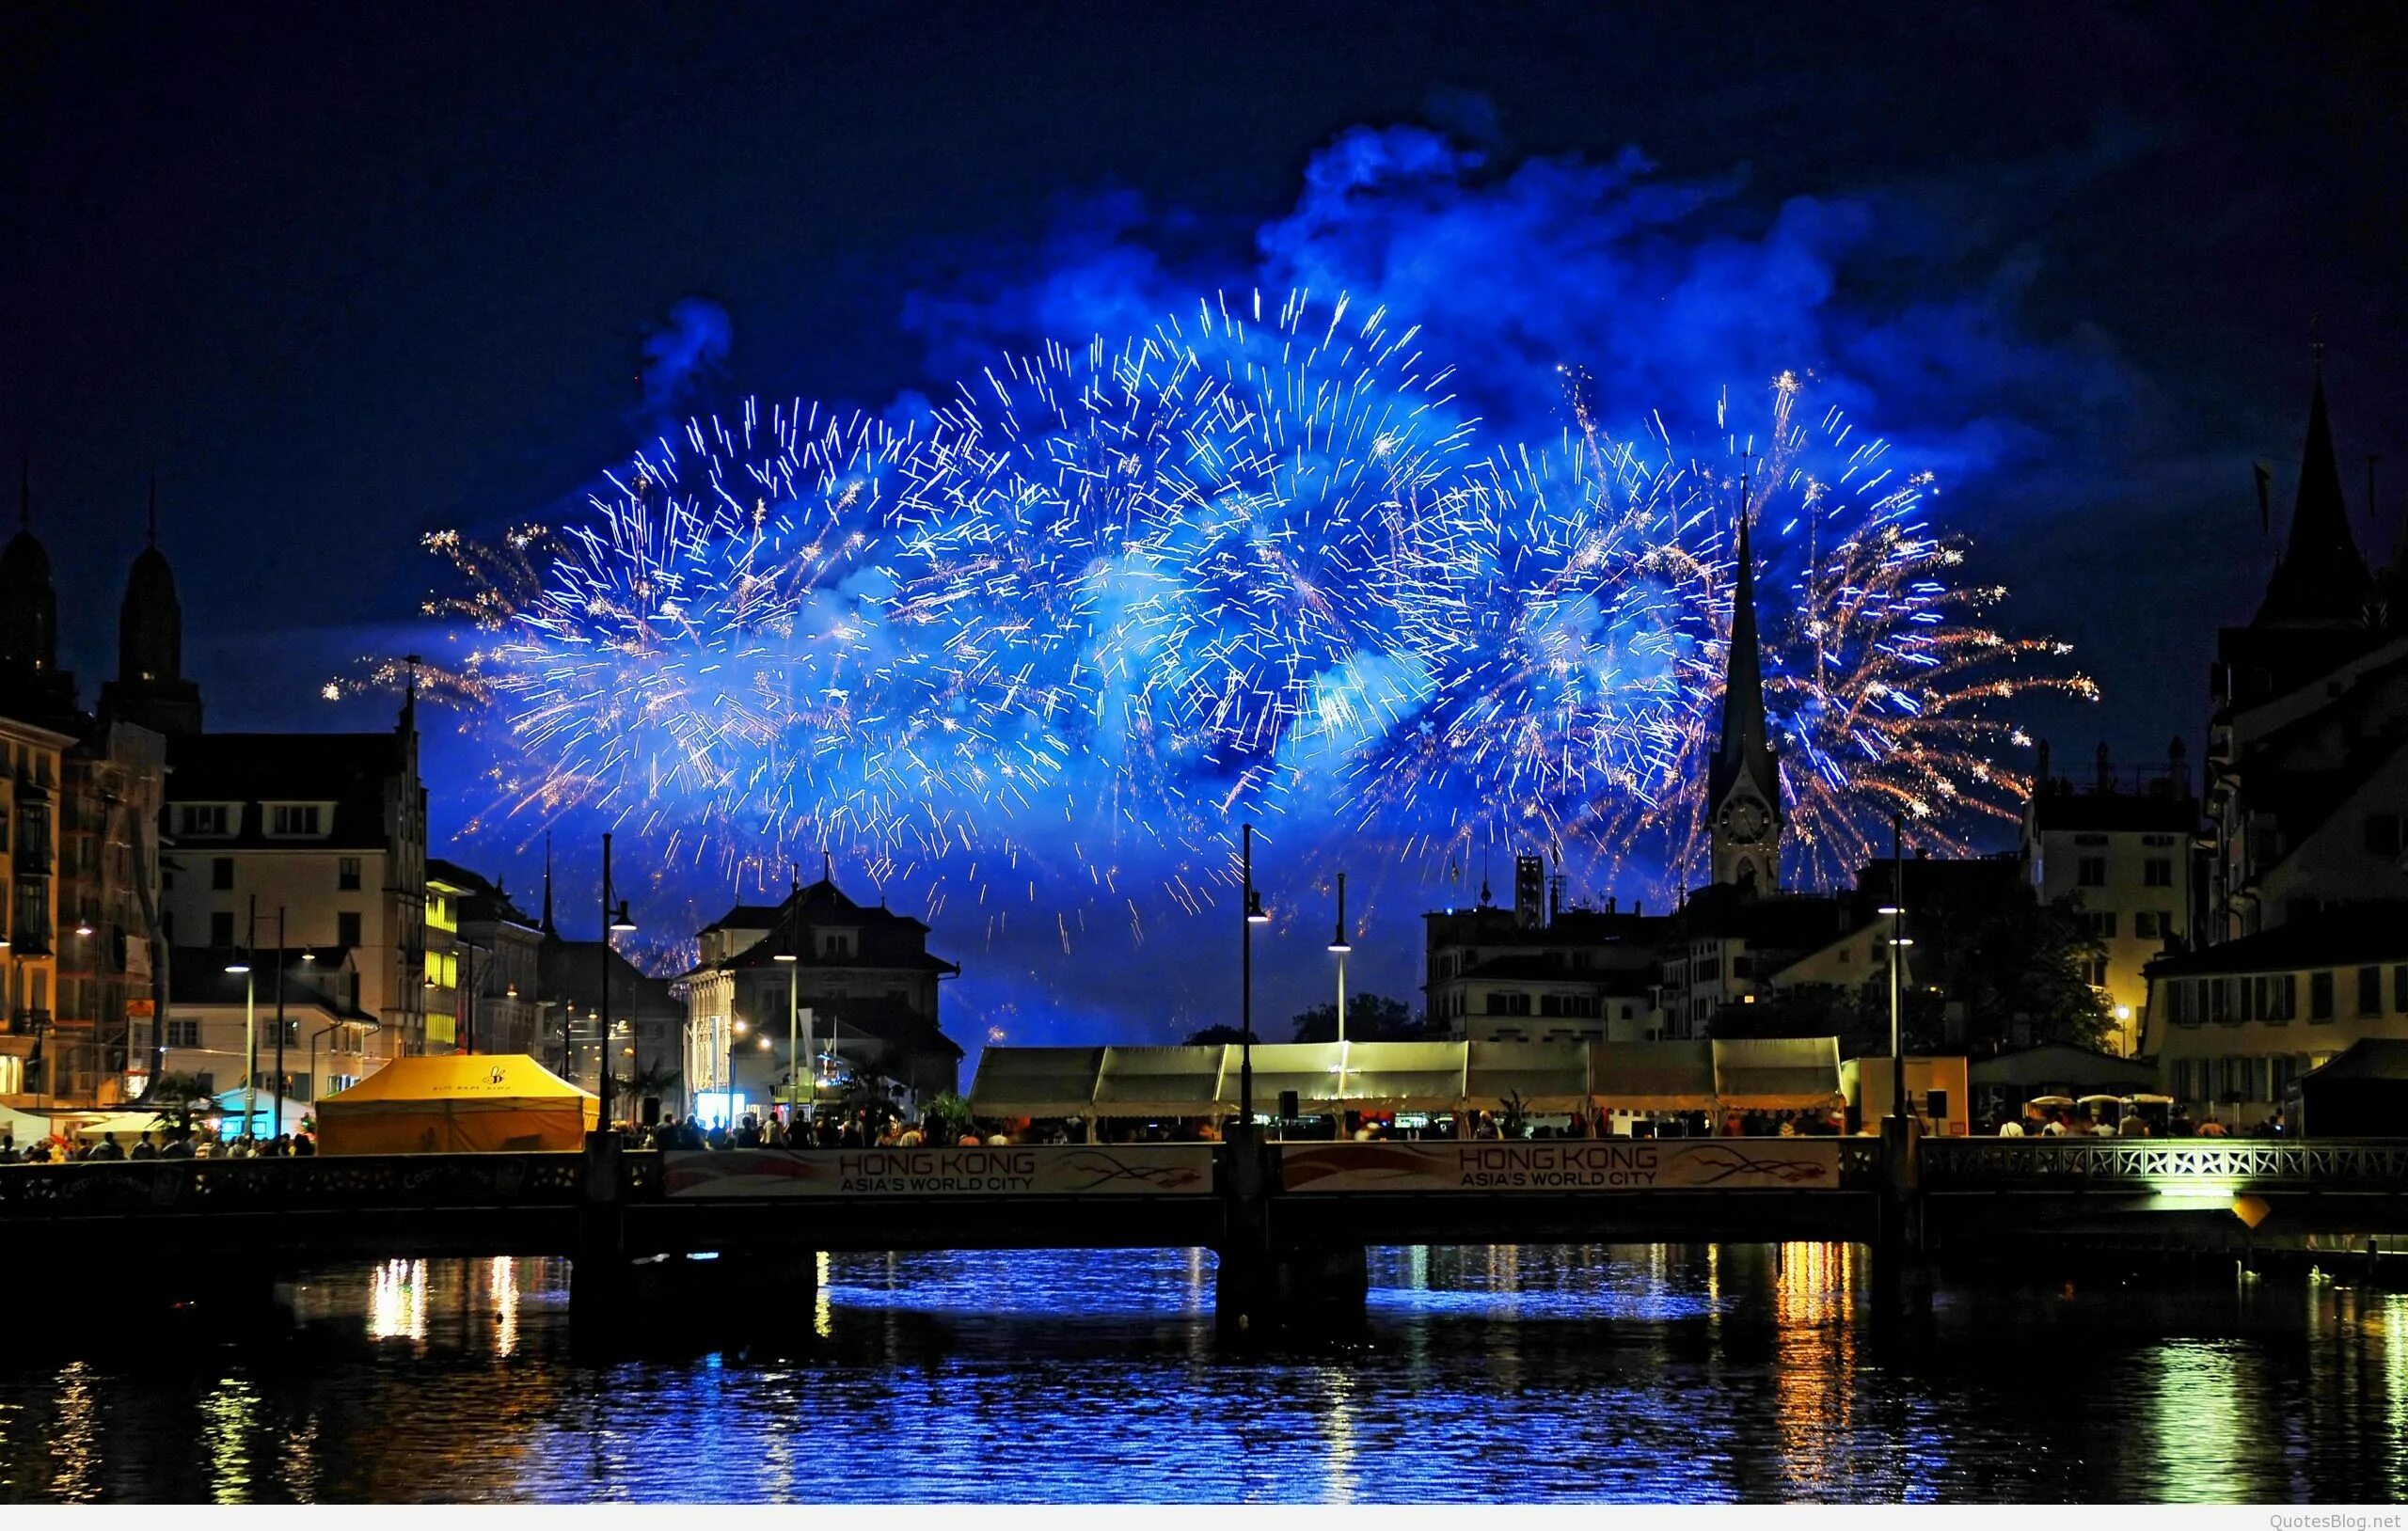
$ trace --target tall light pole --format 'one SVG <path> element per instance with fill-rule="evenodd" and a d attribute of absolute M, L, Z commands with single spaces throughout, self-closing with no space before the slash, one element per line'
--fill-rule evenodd
<path fill-rule="evenodd" d="M 246 1054 L 249 1050 L 249 1041 L 253 1021 L 255 985 L 249 953 L 238 950 L 230 954 L 230 960 L 225 969 L 227 973 L 244 975 L 246 980 Z M 246 1133 L 249 1127 L 248 1115 L 249 1102 L 246 1098 Z"/>
<path fill-rule="evenodd" d="M 256 893 L 250 895 L 246 929 L 246 949 L 243 969 L 246 981 L 246 1063 L 244 1137 L 252 1136 L 255 1122 L 256 1081 L 258 1051 L 256 1041 L 256 982 L 252 971 L 252 958 L 256 951 Z"/>
<path fill-rule="evenodd" d="M 602 1043 L 599 1091 L 601 1131 L 611 1130 L 611 1029 L 610 1018 L 612 937 L 615 933 L 636 929 L 624 900 L 618 901 L 614 910 L 612 898 L 611 835 L 608 830 L 603 835 L 602 860 L 602 924 L 599 967 L 602 986 L 599 1017 Z"/>
<path fill-rule="evenodd" d="M 1893 813 L 1893 903 L 1877 911 L 1891 918 L 1892 933 L 1889 941 L 1889 1001 L 1891 1030 L 1891 1057 L 1893 1080 L 1893 1115 L 1903 1123 L 1908 1114 L 1908 1094 L 1905 1082 L 1900 993 L 1900 968 L 1903 949 L 1913 943 L 1902 936 L 1902 920 L 1905 913 L 1901 844 L 1902 815 Z"/>
<path fill-rule="evenodd" d="M 1253 926 L 1269 921 L 1251 878 L 1251 857 L 1252 827 L 1249 821 L 1243 826 L 1244 917 L 1242 938 L 1242 1040 L 1241 1114 L 1243 1129 L 1250 1135 L 1254 1126 L 1253 1074 L 1251 1061 L 1253 1035 L 1251 1021 L 1251 942 Z"/>
<path fill-rule="evenodd" d="M 1340 871 L 1337 876 L 1337 921 L 1334 937 L 1328 950 L 1337 955 L 1337 1041 L 1342 1045 L 1346 1039 L 1346 958 L 1351 947 L 1345 914 L 1345 895 L 1346 875 Z"/>
<path fill-rule="evenodd" d="M 281 1135 L 282 1113 L 285 1090 L 285 995 L 286 972 L 289 963 L 286 954 L 286 915 L 284 906 L 279 906 L 277 911 L 277 979 L 276 996 L 276 1077 L 273 1088 L 275 1113 L 273 1138 Z"/>
<path fill-rule="evenodd" d="M 799 955 L 795 950 L 792 906 L 790 902 L 781 950 L 774 954 L 774 959 L 784 967 L 789 980 L 788 1034 L 788 1125 L 799 1119 L 801 1077 L 799 1068 L 800 1050 Z"/>

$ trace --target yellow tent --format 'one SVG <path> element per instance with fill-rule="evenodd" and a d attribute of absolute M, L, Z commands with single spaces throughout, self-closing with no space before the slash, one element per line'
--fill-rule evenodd
<path fill-rule="evenodd" d="M 332 1155 L 576 1150 L 598 1123 L 599 1100 L 554 1075 L 525 1054 L 468 1054 L 399 1058 L 351 1088 L 325 1098 L 317 1107 L 319 1151 Z"/>

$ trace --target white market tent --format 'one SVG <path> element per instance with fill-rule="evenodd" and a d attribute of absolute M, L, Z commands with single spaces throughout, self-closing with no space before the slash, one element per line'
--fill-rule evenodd
<path fill-rule="evenodd" d="M 1253 1049 L 1253 1091 L 1257 1111 L 1275 1110 L 1281 1092 L 1293 1090 L 1304 1112 L 1494 1110 L 1516 1094 L 1526 1110 L 1546 1113 L 1598 1110 L 1630 1113 L 1819 1108 L 1843 1100 L 1836 1038 L 1757 1041 L 1618 1043 L 1258 1043 Z M 1241 1048 L 1214 1044 L 1199 1046 L 990 1048 L 983 1051 L 972 1092 L 972 1110 L 990 1118 L 1197 1118 L 1233 1113 L 1241 1092 Z"/>

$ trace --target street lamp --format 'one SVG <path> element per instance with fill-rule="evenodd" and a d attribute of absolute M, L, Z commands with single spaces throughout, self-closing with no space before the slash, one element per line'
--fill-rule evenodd
<path fill-rule="evenodd" d="M 256 1032 L 256 981 L 252 971 L 251 947 L 255 940 L 256 895 L 252 895 L 250 931 L 253 942 L 234 953 L 225 971 L 230 974 L 240 974 L 246 978 L 246 1064 L 244 1128 L 242 1135 L 246 1137 L 251 1131 L 255 1113 Z"/>
<path fill-rule="evenodd" d="M 598 1017 L 603 1041 L 599 1091 L 601 1131 L 611 1131 L 610 1113 L 612 1086 L 609 1048 L 612 935 L 636 929 L 625 900 L 619 900 L 613 908 L 611 864 L 611 832 L 603 833 L 602 860 L 602 908 L 603 937 L 600 942 L 599 964 L 602 986 Z"/>
<path fill-rule="evenodd" d="M 1893 813 L 1893 905 L 1883 907 L 1879 912 L 1891 918 L 1892 927 L 1889 942 L 1889 1002 L 1891 1024 L 1891 1048 L 1893 1081 L 1893 1114 L 1903 1125 L 1908 1115 L 1908 1095 L 1905 1082 L 1903 1039 L 1900 1013 L 1900 965 L 1902 950 L 1912 943 L 1902 936 L 1902 920 L 1905 912 L 1901 841 L 1902 815 Z"/>
<path fill-rule="evenodd" d="M 1347 955 L 1351 949 L 1345 916 L 1345 874 L 1340 872 L 1337 874 L 1337 920 L 1334 936 L 1328 949 L 1338 956 L 1337 1026 L 1336 1038 L 1342 1046 L 1346 1039 L 1345 1026 L 1347 991 L 1345 975 Z"/>
<path fill-rule="evenodd" d="M 790 915 L 782 948 L 773 955 L 775 962 L 784 965 L 789 979 L 788 1034 L 788 1121 L 790 1125 L 800 1117 L 802 1086 L 799 1062 L 800 1056 L 799 955 L 794 951 L 794 939 Z M 765 1050 L 768 1044 L 766 1034 L 763 1043 Z"/>
<path fill-rule="evenodd" d="M 1253 884 L 1251 875 L 1252 827 L 1249 821 L 1243 826 L 1243 874 L 1244 887 L 1242 947 L 1242 1040 L 1241 1114 L 1243 1130 L 1251 1135 L 1254 1124 L 1253 1077 L 1251 1055 L 1253 1037 L 1251 1023 L 1251 944 L 1254 925 L 1267 923 L 1270 918 Z"/>

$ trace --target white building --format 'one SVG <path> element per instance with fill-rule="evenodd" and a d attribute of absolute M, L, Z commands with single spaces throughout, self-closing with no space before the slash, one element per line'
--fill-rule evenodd
<path fill-rule="evenodd" d="M 2094 779 L 2083 787 L 2052 775 L 2048 746 L 2039 747 L 2036 785 L 2023 817 L 2022 852 L 2031 886 L 2044 903 L 2069 896 L 2078 903 L 2101 955 L 2092 960 L 2091 984 L 2101 992 L 2115 1025 L 2109 1050 L 2123 1057 L 2137 1053 L 2150 999 L 2144 968 L 2168 950 L 2181 950 L 2192 941 L 2195 900 L 2194 846 L 2201 827 L 2201 807 L 2190 789 L 2183 748 L 2178 739 L 2163 768 L 2117 769 L 2100 745 Z"/>
<path fill-rule="evenodd" d="M 449 1018 L 430 1025 L 425 959 L 426 797 L 419 776 L 413 699 L 390 734 L 197 734 L 170 741 L 166 833 L 171 845 L 161 888 L 168 941 L 222 954 L 238 947 L 277 945 L 277 914 L 283 911 L 282 945 L 341 948 L 349 952 L 360 976 L 358 1005 L 381 1023 L 398 1050 L 411 1053 L 446 1050 L 454 1043 Z"/>
<path fill-rule="evenodd" d="M 306 1107 L 361 1080 L 392 1058 L 394 1038 L 355 999 L 362 980 L 346 949 L 249 953 L 249 973 L 229 972 L 226 954 L 186 947 L 174 952 L 166 1034 L 165 1073 L 191 1080 L 199 1095 L 219 1096 L 251 1081 L 260 1095 L 259 1113 L 267 1113 L 280 1076 L 286 1100 Z M 283 1073 L 277 1073 L 277 1014 L 280 976 L 284 1022 Z M 246 1042 L 257 1048 L 257 1073 L 252 1070 Z M 288 1126 L 304 1113 L 288 1109 Z"/>
<path fill-rule="evenodd" d="M 2153 1001 L 2146 1048 L 2156 1059 L 2164 1089 L 2200 1120 L 2212 1112 L 2228 1125 L 2251 1126 L 2273 1114 L 2292 1081 L 2364 1038 L 2408 1038 L 2408 919 L 2400 910 L 2377 908 L 2295 922 L 2194 952 L 2163 957 L 2147 970 Z"/>

